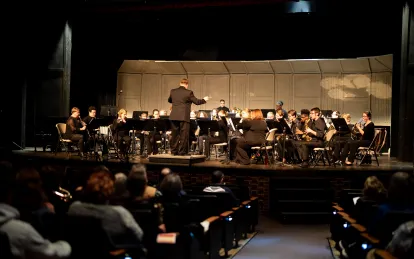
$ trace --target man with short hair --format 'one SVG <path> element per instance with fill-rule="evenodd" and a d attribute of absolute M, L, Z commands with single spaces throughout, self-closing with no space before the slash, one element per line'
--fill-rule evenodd
<path fill-rule="evenodd" d="M 226 113 L 230 112 L 230 109 L 229 108 L 225 106 L 225 100 L 223 99 L 220 100 L 220 105 L 217 109 L 217 113 L 218 112 L 222 110 L 226 112 Z"/>
<path fill-rule="evenodd" d="M 66 131 L 64 134 L 64 138 L 67 139 L 71 140 L 73 142 L 78 144 L 78 146 L 82 159 L 84 155 L 84 133 L 86 129 L 86 123 L 84 126 L 81 122 L 80 117 L 80 112 L 79 108 L 75 107 L 73 107 L 71 111 L 71 116 L 67 119 L 66 124 Z"/>
<path fill-rule="evenodd" d="M 197 99 L 194 95 L 193 91 L 189 90 L 188 89 L 189 82 L 188 79 L 181 79 L 179 87 L 171 90 L 168 100 L 169 103 L 172 103 L 172 108 L 170 116 L 171 125 L 172 129 L 170 147 L 171 145 L 171 155 L 188 155 L 189 140 L 190 124 L 190 120 L 191 104 L 200 105 L 205 104 L 209 99 L 208 95 L 202 99 Z"/>
<path fill-rule="evenodd" d="M 283 117 L 284 119 L 288 119 L 288 113 L 286 112 L 287 111 L 283 109 L 283 103 L 284 105 L 283 101 L 280 100 L 276 102 L 276 114 L 278 110 L 282 110 L 283 112 Z"/>
<path fill-rule="evenodd" d="M 203 189 L 203 192 L 216 193 L 221 193 L 225 192 L 231 194 L 234 200 L 234 202 L 233 206 L 236 206 L 238 200 L 237 199 L 234 195 L 230 188 L 226 187 L 224 181 L 224 176 L 223 172 L 217 170 L 213 172 L 211 178 L 211 184 Z"/>
<path fill-rule="evenodd" d="M 319 147 L 323 147 L 323 143 L 325 132 L 326 126 L 325 121 L 321 117 L 321 113 L 320 108 L 316 107 L 311 109 L 310 114 L 310 119 L 307 124 L 304 128 L 305 128 L 303 133 L 310 137 L 308 141 L 306 140 L 297 141 L 296 144 L 299 155 L 302 161 L 301 167 L 309 167 L 309 153 L 311 148 Z"/>

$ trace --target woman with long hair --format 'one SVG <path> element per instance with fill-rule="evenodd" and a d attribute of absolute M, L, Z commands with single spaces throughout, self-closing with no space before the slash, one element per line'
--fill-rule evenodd
<path fill-rule="evenodd" d="M 247 119 L 242 121 L 242 123 L 237 127 L 243 130 L 243 137 L 238 139 L 237 138 L 236 155 L 236 163 L 246 165 L 250 165 L 250 155 L 251 147 L 256 146 L 260 146 L 265 142 L 265 138 L 267 129 L 267 125 L 263 117 L 262 111 L 260 109 L 256 109 L 252 111 L 250 115 L 251 119 Z"/>

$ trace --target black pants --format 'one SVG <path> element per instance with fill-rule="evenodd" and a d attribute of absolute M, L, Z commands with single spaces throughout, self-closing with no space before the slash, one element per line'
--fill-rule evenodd
<path fill-rule="evenodd" d="M 350 163 L 354 162 L 356 153 L 359 147 L 368 147 L 371 143 L 371 141 L 367 140 L 349 140 L 345 145 L 342 152 L 341 157 L 341 161 L 344 162 L 345 162 L 347 156 Z M 348 154 L 349 152 L 349 156 Z"/>
<path fill-rule="evenodd" d="M 170 144 L 171 148 L 171 154 L 177 155 L 184 155 L 188 153 L 189 140 L 190 124 L 189 122 L 183 121 L 171 121 L 171 140 Z"/>
<path fill-rule="evenodd" d="M 146 136 L 147 140 L 147 149 L 148 155 L 152 153 L 154 154 L 158 154 L 158 146 L 156 142 L 162 139 L 160 134 L 158 133 L 154 134 L 153 132 L 150 132 L 150 134 Z"/>
<path fill-rule="evenodd" d="M 203 154 L 203 151 L 206 151 L 204 153 L 204 155 L 207 157 L 211 156 L 210 155 L 210 149 L 211 145 L 221 143 L 225 143 L 218 137 L 207 137 L 207 135 L 202 135 L 204 136 L 199 136 L 198 142 L 199 150 L 199 154 Z M 203 150 L 203 145 L 204 140 L 205 140 L 204 147 L 205 149 Z"/>
<path fill-rule="evenodd" d="M 294 144 L 295 142 L 296 141 L 292 139 L 288 139 L 286 140 L 285 141 L 285 147 L 287 154 L 285 157 L 287 160 L 294 160 L 298 159 L 297 150 Z M 283 146 L 283 141 L 281 143 Z"/>
<path fill-rule="evenodd" d="M 254 142 L 246 141 L 243 137 L 237 139 L 236 152 L 236 162 L 237 162 L 244 165 L 249 165 L 250 163 L 250 161 L 251 147 L 256 146 L 260 146 L 263 144 L 259 142 Z"/>
<path fill-rule="evenodd" d="M 341 151 L 345 146 L 348 141 L 351 140 L 350 137 L 340 136 L 335 136 L 331 146 L 333 147 L 333 158 L 334 160 L 338 160 L 340 157 L 340 153 Z"/>
<path fill-rule="evenodd" d="M 115 136 L 115 140 L 117 143 L 117 145 L 120 150 L 121 154 L 127 154 L 129 148 L 131 144 L 131 138 L 127 135 L 122 136 L 116 135 Z"/>
<path fill-rule="evenodd" d="M 323 147 L 323 141 L 317 140 L 312 140 L 310 141 L 297 141 L 296 140 L 295 145 L 300 157 L 303 161 L 308 161 L 309 159 L 309 155 L 311 147 L 312 149 L 318 147 Z"/>
<path fill-rule="evenodd" d="M 84 138 L 82 134 L 73 134 L 69 136 L 67 136 L 64 138 L 70 139 L 73 143 L 77 144 L 80 151 L 81 152 L 83 153 L 84 151 Z"/>
<path fill-rule="evenodd" d="M 143 155 L 143 153 L 145 149 L 145 134 L 143 133 L 136 133 L 136 136 L 139 140 L 140 138 L 140 155 Z"/>

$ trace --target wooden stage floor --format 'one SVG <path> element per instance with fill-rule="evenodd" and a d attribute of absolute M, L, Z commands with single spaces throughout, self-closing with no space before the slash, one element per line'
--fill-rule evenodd
<path fill-rule="evenodd" d="M 130 164 L 139 163 L 145 164 L 149 168 L 157 169 L 167 167 L 186 169 L 185 171 L 193 171 L 191 172 L 216 170 L 219 169 L 227 171 L 236 171 L 240 173 L 245 172 L 254 171 L 260 174 L 265 174 L 297 172 L 334 172 L 354 172 L 359 171 L 372 172 L 391 172 L 402 171 L 411 172 L 414 170 L 413 163 L 407 162 L 400 162 L 393 158 L 386 156 L 379 156 L 379 167 L 374 160 L 371 165 L 356 166 L 358 165 L 340 167 L 318 165 L 317 167 L 302 168 L 297 165 L 289 166 L 291 165 L 283 166 L 279 164 L 273 165 L 254 164 L 248 165 L 240 165 L 233 162 L 226 164 L 219 161 L 225 158 L 221 157 L 217 160 L 214 157 L 206 161 L 193 164 L 187 164 L 183 163 L 179 164 L 166 162 L 158 163 L 150 162 L 148 158 L 143 159 L 138 156 L 131 156 L 128 164 L 117 159 L 110 159 L 104 162 L 106 164 L 110 164 L 113 166 L 121 166 L 126 165 L 130 166 Z M 52 152 L 34 151 L 31 147 L 24 150 L 12 151 L 16 156 L 36 159 L 44 159 L 64 164 L 69 163 L 96 163 L 95 159 L 85 160 L 81 160 L 80 157 L 74 154 L 69 157 L 63 152 L 61 152 L 56 155 Z M 159 155 L 166 157 L 171 155 Z"/>

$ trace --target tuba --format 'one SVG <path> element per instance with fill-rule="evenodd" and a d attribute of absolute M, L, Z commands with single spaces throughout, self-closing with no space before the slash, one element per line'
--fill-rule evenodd
<path fill-rule="evenodd" d="M 302 139 L 305 141 L 311 141 L 312 139 L 313 138 L 306 133 L 305 132 L 302 136 Z M 309 128 L 308 124 L 310 120 L 311 119 L 309 119 L 305 121 L 305 124 L 304 131 Z"/>

